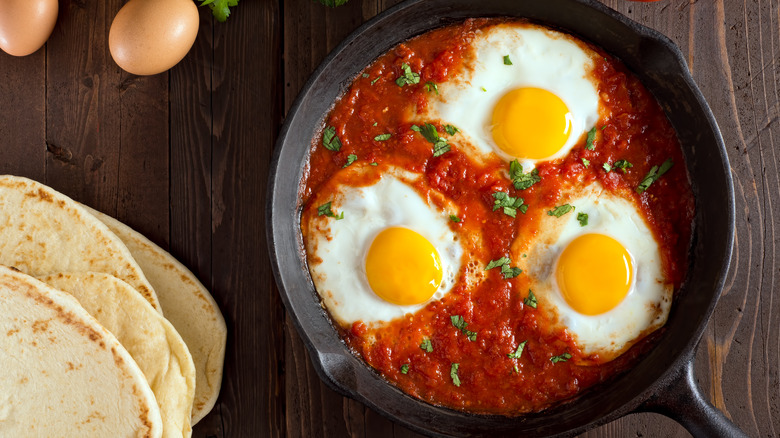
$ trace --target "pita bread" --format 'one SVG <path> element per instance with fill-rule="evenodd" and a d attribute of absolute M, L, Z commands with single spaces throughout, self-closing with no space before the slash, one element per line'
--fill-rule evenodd
<path fill-rule="evenodd" d="M 44 185 L 25 178 L 10 176 L 0 176 L 0 264 L 14 267 L 27 274 L 38 277 L 60 272 L 98 272 L 110 274 L 125 281 L 146 298 L 156 310 L 162 311 L 154 290 L 124 244 L 101 222 L 70 198 Z"/>
<path fill-rule="evenodd" d="M 192 432 L 190 419 L 195 387 L 195 370 L 191 356 L 184 342 L 171 324 L 163 317 L 127 283 L 112 276 L 100 273 L 63 273 L 40 278 L 46 283 L 57 289 L 71 294 L 81 306 L 118 339 L 131 355 L 145 376 L 159 405 L 163 424 L 163 437 L 168 438 L 190 437 Z"/>
<path fill-rule="evenodd" d="M 212 409 L 218 397 L 221 385 L 227 334 L 226 324 L 218 306 L 208 291 L 188 269 L 168 253 L 126 225 L 100 212 L 87 208 L 87 210 L 104 223 L 124 242 L 156 291 L 166 318 L 172 323 L 186 343 L 193 358 L 197 372 L 196 379 L 195 397 L 192 414 L 193 426 Z"/>
<path fill-rule="evenodd" d="M 17 437 L 30 436 L 53 437 L 160 437 L 162 432 L 161 415 L 153 394 L 143 374 L 130 355 L 114 336 L 104 328 L 69 295 L 10 268 L 0 266 L 0 370 L 0 436 Z"/>

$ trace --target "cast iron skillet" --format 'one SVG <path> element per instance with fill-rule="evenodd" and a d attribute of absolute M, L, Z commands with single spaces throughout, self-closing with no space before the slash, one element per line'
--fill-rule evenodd
<path fill-rule="evenodd" d="M 670 39 L 623 16 L 593 0 L 409 0 L 383 13 L 358 29 L 336 48 L 313 74 L 293 105 L 280 134 L 272 162 L 267 205 L 269 250 L 282 299 L 311 355 L 312 361 L 320 377 L 336 391 L 358 400 L 386 416 L 417 431 L 431 435 L 490 436 L 529 434 L 536 436 L 573 435 L 633 412 L 655 411 L 677 420 L 696 437 L 736 437 L 745 435 L 720 412 L 704 400 L 695 383 L 693 372 L 694 351 L 720 294 L 729 265 L 733 241 L 734 217 L 733 189 L 727 155 L 715 119 L 688 72 L 683 56 Z M 695 194 L 697 207 L 689 273 L 658 344 L 633 369 L 568 403 L 538 413 L 514 418 L 467 414 L 417 401 L 396 389 L 349 352 L 322 309 L 307 268 L 302 248 L 298 191 L 314 132 L 334 101 L 364 67 L 399 42 L 439 26 L 478 16 L 511 16 L 524 17 L 570 31 L 595 44 L 621 59 L 658 99 L 678 133 L 682 143 Z"/>

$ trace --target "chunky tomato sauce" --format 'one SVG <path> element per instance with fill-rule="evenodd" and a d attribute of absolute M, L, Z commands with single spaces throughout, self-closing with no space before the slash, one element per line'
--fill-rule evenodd
<path fill-rule="evenodd" d="M 659 244 L 665 276 L 678 290 L 686 273 L 694 202 L 679 142 L 672 127 L 654 98 L 623 65 L 599 49 L 587 46 L 599 54 L 593 75 L 606 116 L 598 122 L 593 151 L 585 148 L 585 134 L 565 158 L 536 165 L 542 181 L 518 192 L 506 174 L 507 162 L 499 158 L 476 161 L 452 141 L 452 151 L 433 157 L 431 143 L 411 129 L 410 108 L 422 114 L 435 91 L 425 84 L 445 82 L 464 69 L 473 55 L 468 46 L 478 31 L 508 20 L 476 19 L 428 33 L 399 45 L 375 61 L 359 75 L 325 118 L 322 127 L 333 127 L 342 144 L 338 152 L 324 148 L 321 135 L 314 139 L 307 174 L 301 190 L 304 240 L 308 234 L 307 219 L 316 216 L 329 180 L 350 161 L 376 164 L 376 173 L 360 173 L 351 179 L 356 186 L 373 182 L 390 165 L 424 175 L 423 182 L 416 187 L 424 199 L 434 202 L 433 190 L 458 205 L 460 222 L 448 224 L 456 232 L 480 234 L 482 247 L 474 249 L 481 265 L 508 255 L 512 245 L 538 235 L 539 216 L 557 205 L 564 189 L 595 182 L 638 205 Z M 527 304 L 528 278 L 523 274 L 507 280 L 494 268 L 474 288 L 458 283 L 444 300 L 432 302 L 421 311 L 380 327 L 358 322 L 342 329 L 343 338 L 353 351 L 389 381 L 410 395 L 434 404 L 472 412 L 511 415 L 540 410 L 566 400 L 632 366 L 653 344 L 657 331 L 614 360 L 601 364 L 598 357 L 584 355 L 566 330 L 549 330 L 549 316 Z M 492 209 L 496 190 L 523 197 L 529 211 L 514 218 Z M 641 194 L 635 190 L 653 166 L 658 166 L 669 158 L 676 164 Z M 419 83 L 400 86 L 395 81 L 403 75 L 403 63 L 420 75 Z M 451 316 L 460 315 L 476 335 L 474 341 L 452 324 Z M 601 164 L 627 160 L 634 166 L 625 171 L 606 171 Z M 527 342 L 519 358 L 509 357 L 523 341 Z M 431 341 L 432 351 L 421 349 L 421 340 Z M 392 138 L 378 142 L 376 136 L 390 132 Z M 453 364 L 457 364 L 458 387 L 452 375 Z M 435 123 L 441 136 L 445 136 L 443 123 Z M 551 357 L 570 355 L 567 360 L 551 361 Z"/>

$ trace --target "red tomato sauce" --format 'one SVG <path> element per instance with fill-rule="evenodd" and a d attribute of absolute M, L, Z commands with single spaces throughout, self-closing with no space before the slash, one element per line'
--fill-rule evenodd
<path fill-rule="evenodd" d="M 621 63 L 597 48 L 578 42 L 599 54 L 593 75 L 607 115 L 598 122 L 593 150 L 585 149 L 585 134 L 565 158 L 536 165 L 542 181 L 523 191 L 516 190 L 503 171 L 509 164 L 498 158 L 478 163 L 454 144 L 451 151 L 434 158 L 431 143 L 413 129 L 405 108 L 425 109 L 435 91 L 429 83 L 443 83 L 465 67 L 473 55 L 468 48 L 478 30 L 508 21 L 500 19 L 475 19 L 430 32 L 396 46 L 360 73 L 323 121 L 323 128 L 333 126 L 342 145 L 338 152 L 324 148 L 321 134 L 313 140 L 307 174 L 301 192 L 304 218 L 317 214 L 317 193 L 356 155 L 356 162 L 377 163 L 377 169 L 392 165 L 424 175 L 424 183 L 415 188 L 428 200 L 427 191 L 438 192 L 458 205 L 460 222 L 449 223 L 454 231 L 479 233 L 483 238 L 481 265 L 508 255 L 514 241 L 537 234 L 539 216 L 555 206 L 564 188 L 594 182 L 637 204 L 659 244 L 663 272 L 678 291 L 686 273 L 694 203 L 680 144 L 662 109 L 647 90 Z M 566 330 L 549 330 L 549 317 L 526 303 L 528 280 L 523 274 L 507 280 L 495 268 L 473 289 L 459 282 L 444 300 L 432 302 L 423 310 L 378 328 L 359 322 L 342 328 L 342 338 L 357 356 L 406 393 L 428 402 L 470 412 L 512 415 L 537 411 L 566 400 L 632 366 L 650 348 L 661 330 L 657 331 L 614 360 L 599 365 L 598 357 L 584 355 Z M 514 218 L 493 209 L 495 190 L 522 197 L 530 209 Z M 641 194 L 635 190 L 647 173 L 670 158 L 675 165 Z M 420 75 L 419 83 L 400 86 L 395 81 L 403 75 L 403 63 Z M 476 335 L 474 341 L 452 324 L 451 316 L 461 316 Z M 634 165 L 626 171 L 606 171 L 602 164 L 626 160 Z M 508 357 L 525 340 L 524 350 L 519 358 Z M 433 351 L 424 351 L 419 344 L 429 339 Z M 356 185 L 366 184 L 372 177 L 354 179 Z M 391 133 L 389 140 L 377 141 L 375 136 Z M 551 358 L 565 354 L 571 358 L 555 362 Z M 446 137 L 444 125 L 436 124 L 439 134 Z M 458 363 L 456 386 L 452 365 Z M 303 226 L 304 240 L 308 230 Z"/>

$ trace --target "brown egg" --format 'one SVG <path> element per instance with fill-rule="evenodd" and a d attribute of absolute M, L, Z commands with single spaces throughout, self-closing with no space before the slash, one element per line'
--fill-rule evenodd
<path fill-rule="evenodd" d="M 58 0 L 0 0 L 0 48 L 7 53 L 16 56 L 24 56 L 34 53 L 43 46 L 49 37 L 56 23 L 58 12 Z"/>
<path fill-rule="evenodd" d="M 151 75 L 163 72 L 174 66 L 188 53 L 196 38 L 199 26 L 199 15 L 197 7 L 192 0 L 131 0 L 121 8 L 114 19 L 109 32 L 109 49 L 114 60 L 123 70 L 138 75 Z"/>

